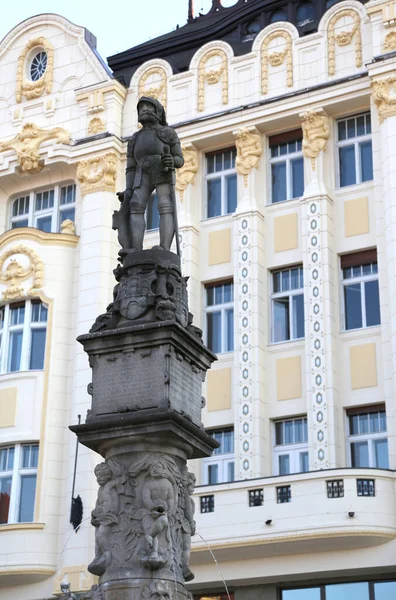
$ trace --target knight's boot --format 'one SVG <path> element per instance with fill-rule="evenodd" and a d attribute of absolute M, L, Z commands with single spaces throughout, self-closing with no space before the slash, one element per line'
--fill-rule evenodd
<path fill-rule="evenodd" d="M 174 234 L 174 218 L 172 213 L 162 213 L 160 216 L 160 247 L 169 252 L 171 246 Z"/>

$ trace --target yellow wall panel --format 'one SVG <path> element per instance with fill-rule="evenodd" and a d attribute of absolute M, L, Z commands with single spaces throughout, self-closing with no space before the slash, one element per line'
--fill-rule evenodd
<path fill-rule="evenodd" d="M 368 197 L 363 197 L 347 201 L 344 204 L 344 218 L 345 236 L 348 237 L 369 233 L 369 220 Z"/>
<path fill-rule="evenodd" d="M 231 228 L 224 229 L 215 231 L 209 233 L 209 243 L 208 262 L 210 266 L 231 262 Z"/>
<path fill-rule="evenodd" d="M 277 392 L 277 400 L 285 400 L 299 398 L 302 396 L 301 356 L 295 356 L 276 360 L 276 370 Z"/>
<path fill-rule="evenodd" d="M 231 408 L 232 371 L 231 367 L 230 368 L 216 369 L 209 371 L 208 375 L 207 398 L 207 409 L 209 412 L 221 410 L 226 410 Z"/>
<path fill-rule="evenodd" d="M 17 401 L 17 388 L 15 387 L 13 388 L 6 388 L 0 390 L 0 428 L 11 427 L 15 426 L 16 411 Z"/>
<path fill-rule="evenodd" d="M 377 375 L 376 352 L 376 346 L 374 342 L 369 344 L 360 345 L 350 347 L 350 365 L 351 385 L 352 389 L 358 389 L 377 386 L 378 380 Z"/>
<path fill-rule="evenodd" d="M 277 217 L 274 220 L 274 248 L 275 252 L 279 252 L 291 250 L 298 248 L 298 216 L 296 212 L 288 215 Z"/>

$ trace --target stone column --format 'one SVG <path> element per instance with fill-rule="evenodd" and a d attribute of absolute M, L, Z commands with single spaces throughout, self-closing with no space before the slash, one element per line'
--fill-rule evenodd
<path fill-rule="evenodd" d="M 303 149 L 305 160 L 305 191 L 302 199 L 303 251 L 305 310 L 305 345 L 306 367 L 307 407 L 309 434 L 309 454 L 310 470 L 337 467 L 335 430 L 336 392 L 333 367 L 335 363 L 333 334 L 335 330 L 334 317 L 334 283 L 337 279 L 334 272 L 336 261 L 333 250 L 333 214 L 332 199 L 326 194 L 325 175 L 325 160 L 324 153 L 330 133 L 328 118 L 322 109 L 301 114 L 304 135 L 303 142 Z"/>
<path fill-rule="evenodd" d="M 259 182 L 257 169 L 262 155 L 262 141 L 260 133 L 254 126 L 235 131 L 237 152 L 236 168 L 239 175 L 238 188 L 238 206 L 234 216 L 234 289 L 235 302 L 234 307 L 235 339 L 234 356 L 234 387 L 237 395 L 235 399 L 235 453 L 239 469 L 236 473 L 237 479 L 256 478 L 268 472 L 269 458 L 266 454 L 266 443 L 269 433 L 269 426 L 265 413 L 264 375 L 266 336 L 264 329 L 264 320 L 260 317 L 265 301 L 264 221 L 262 213 L 258 210 L 257 201 L 262 189 Z"/>
<path fill-rule="evenodd" d="M 374 183 L 377 188 L 376 199 L 376 224 L 381 312 L 381 329 L 383 368 L 385 380 L 385 396 L 388 430 L 388 439 L 390 468 L 395 468 L 396 462 L 396 406 L 395 402 L 396 386 L 396 173 L 395 168 L 396 146 L 396 61 L 394 57 L 372 68 L 377 72 L 373 82 L 373 117 L 373 135 Z"/>

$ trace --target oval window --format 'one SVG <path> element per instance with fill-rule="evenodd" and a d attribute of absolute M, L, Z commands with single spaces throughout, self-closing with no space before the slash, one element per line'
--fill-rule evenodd
<path fill-rule="evenodd" d="M 272 13 L 269 20 L 269 23 L 274 23 L 280 21 L 287 21 L 287 18 L 286 11 L 282 9 L 279 9 Z"/>
<path fill-rule="evenodd" d="M 30 69 L 30 76 L 32 81 L 38 81 L 44 74 L 46 70 L 47 66 L 47 61 L 48 59 L 46 51 L 40 51 L 36 53 L 31 62 Z"/>

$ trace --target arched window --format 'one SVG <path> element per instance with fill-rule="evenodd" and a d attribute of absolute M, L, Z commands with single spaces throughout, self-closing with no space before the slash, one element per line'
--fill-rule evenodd
<path fill-rule="evenodd" d="M 28 300 L 1 306 L 0 311 L 0 373 L 34 370 L 42 370 L 44 365 L 48 309 L 40 300 Z"/>
<path fill-rule="evenodd" d="M 56 186 L 50 189 L 26 193 L 12 201 L 10 213 L 10 221 L 9 228 L 12 229 L 20 227 L 33 227 L 45 232 L 60 232 L 62 229 L 62 223 L 67 220 L 75 221 L 75 208 L 76 186 L 72 184 L 70 185 Z"/>
<path fill-rule="evenodd" d="M 146 210 L 146 226 L 147 230 L 154 230 L 159 228 L 158 198 L 156 192 L 153 192 L 149 199 Z"/>
<path fill-rule="evenodd" d="M 269 19 L 269 23 L 273 23 L 281 21 L 287 21 L 287 14 L 285 10 L 283 9 L 278 9 L 271 14 Z"/>
<path fill-rule="evenodd" d="M 296 16 L 297 24 L 300 25 L 305 23 L 311 21 L 315 20 L 315 9 L 313 3 L 309 1 L 305 1 L 300 3 L 297 8 L 296 12 Z"/>
<path fill-rule="evenodd" d="M 257 34 L 261 31 L 261 27 L 259 19 L 255 19 L 248 22 L 245 26 L 245 34 L 249 35 L 253 34 Z"/>

